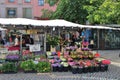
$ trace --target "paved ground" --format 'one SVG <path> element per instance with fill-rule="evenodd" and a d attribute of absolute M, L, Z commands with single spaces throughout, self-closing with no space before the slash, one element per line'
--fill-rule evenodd
<path fill-rule="evenodd" d="M 120 54 L 120 50 L 98 50 L 98 51 L 101 55 L 103 57 L 111 60 L 111 61 L 120 63 L 120 59 L 119 54 Z"/>
<path fill-rule="evenodd" d="M 9 74 L 0 74 L 0 80 L 120 80 L 120 66 L 117 65 L 120 65 L 120 57 L 119 59 L 118 55 L 120 52 L 120 50 L 113 50 L 115 51 L 111 50 L 106 50 L 108 51 L 104 50 L 104 51 L 99 50 L 98 52 L 100 53 L 102 57 L 109 59 L 113 62 L 111 63 L 113 64 L 109 65 L 109 70 L 106 72 L 101 72 L 87 73 L 77 74 L 73 74 L 70 72 L 54 72 L 45 74 L 39 73 L 41 74 L 31 73 L 25 73 Z"/>
<path fill-rule="evenodd" d="M 73 74 L 70 72 L 58 72 L 46 73 L 48 74 L 44 73 L 37 74 L 35 73 L 24 73 L 10 74 L 0 74 L 0 80 L 120 80 L 120 68 L 112 65 L 109 66 L 109 71 L 105 72 L 101 72 L 87 73 L 77 74 Z"/>

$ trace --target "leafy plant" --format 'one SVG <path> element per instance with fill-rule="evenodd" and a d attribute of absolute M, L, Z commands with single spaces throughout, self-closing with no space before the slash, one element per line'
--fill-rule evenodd
<path fill-rule="evenodd" d="M 3 68 L 3 64 L 0 64 L 0 72 L 2 72 Z"/>
<path fill-rule="evenodd" d="M 34 60 L 29 60 L 21 62 L 20 67 L 21 68 L 25 71 L 34 71 L 35 69 L 36 64 L 32 61 Z"/>
<path fill-rule="evenodd" d="M 46 72 L 50 72 L 51 68 L 51 66 L 49 62 L 43 61 L 44 62 L 39 62 L 36 67 L 37 72 L 42 72 L 40 73 Z"/>
<path fill-rule="evenodd" d="M 48 2 L 50 6 L 54 6 L 59 0 L 46 0 L 47 4 Z"/>
<path fill-rule="evenodd" d="M 53 45 L 51 46 L 53 47 L 57 46 L 60 42 L 60 40 L 58 36 L 55 36 L 53 37 L 49 35 L 47 37 L 47 41 L 49 45 Z"/>
<path fill-rule="evenodd" d="M 17 67 L 16 63 L 11 62 L 7 62 L 3 64 L 3 69 L 2 67 L 3 72 L 17 72 L 18 66 Z"/>

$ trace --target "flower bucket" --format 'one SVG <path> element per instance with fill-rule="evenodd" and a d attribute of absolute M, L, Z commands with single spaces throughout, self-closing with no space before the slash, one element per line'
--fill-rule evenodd
<path fill-rule="evenodd" d="M 79 66 L 78 68 L 78 72 L 80 75 L 83 71 L 83 67 Z"/>
<path fill-rule="evenodd" d="M 72 69 L 71 70 L 73 74 L 77 74 L 78 73 L 78 69 L 77 66 L 73 66 L 71 67 Z"/>
<path fill-rule="evenodd" d="M 89 72 L 89 68 L 88 67 L 84 67 L 83 70 L 84 74 L 85 73 Z"/>
<path fill-rule="evenodd" d="M 92 73 L 93 71 L 94 73 L 94 67 L 92 66 L 88 68 L 90 70 L 88 71 Z"/>
<path fill-rule="evenodd" d="M 94 66 L 94 70 L 95 72 L 99 72 L 100 71 L 100 67 L 98 66 Z"/>
<path fill-rule="evenodd" d="M 57 64 L 52 64 L 52 71 L 54 72 L 58 71 L 58 67 Z"/>
<path fill-rule="evenodd" d="M 105 65 L 101 64 L 100 67 L 100 71 L 102 71 L 103 72 L 108 70 L 108 65 Z"/>

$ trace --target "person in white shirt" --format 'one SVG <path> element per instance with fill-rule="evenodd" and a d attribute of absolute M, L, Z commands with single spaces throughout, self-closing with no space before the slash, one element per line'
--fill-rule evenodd
<path fill-rule="evenodd" d="M 14 41 L 16 43 L 13 45 L 18 46 L 19 44 L 19 35 L 16 35 L 16 37 Z"/>

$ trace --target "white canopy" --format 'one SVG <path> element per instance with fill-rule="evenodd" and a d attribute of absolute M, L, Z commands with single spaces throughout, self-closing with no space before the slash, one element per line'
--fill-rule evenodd
<path fill-rule="evenodd" d="M 103 29 L 109 29 L 120 30 L 120 29 L 116 28 L 107 27 L 103 26 L 97 26 L 83 25 L 78 24 L 74 23 L 64 20 L 59 19 L 53 20 L 36 20 L 21 18 L 0 18 L 0 24 L 5 25 L 27 25 L 38 26 L 43 27 L 44 25 L 44 27 L 48 26 L 53 27 L 71 27 L 75 28 L 73 27 L 84 28 L 88 28 Z"/>

